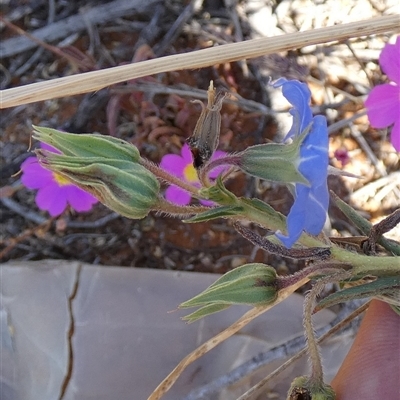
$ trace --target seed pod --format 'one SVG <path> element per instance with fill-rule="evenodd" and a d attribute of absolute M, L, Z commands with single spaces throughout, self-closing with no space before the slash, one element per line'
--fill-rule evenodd
<path fill-rule="evenodd" d="M 220 113 L 224 99 L 227 95 L 226 91 L 217 93 L 213 85 L 213 81 L 211 81 L 208 90 L 208 102 L 206 107 L 200 100 L 195 100 L 192 102 L 201 104 L 202 108 L 201 114 L 197 122 L 192 136 L 187 139 L 187 143 L 191 150 L 194 159 L 193 166 L 197 169 L 201 168 L 211 157 L 218 145 L 220 132 L 221 121 L 221 117 Z"/>

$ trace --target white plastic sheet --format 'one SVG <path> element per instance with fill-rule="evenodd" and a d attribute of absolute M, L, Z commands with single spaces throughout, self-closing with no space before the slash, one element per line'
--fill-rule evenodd
<path fill-rule="evenodd" d="M 247 311 L 248 307 L 234 307 L 188 326 L 179 318 L 189 312 L 184 310 L 173 312 L 181 302 L 197 294 L 217 279 L 218 275 L 161 270 L 95 266 L 57 260 L 36 262 L 6 264 L 0 267 L 0 400 L 59 400 L 63 385 L 68 381 L 63 399 L 68 400 L 140 400 L 145 399 L 180 360 L 199 345 L 229 325 Z M 266 313 L 188 368 L 166 396 L 164 400 L 179 400 L 193 389 L 227 372 L 250 358 L 299 334 L 302 330 L 302 296 L 294 295 L 284 302 Z M 331 378 L 348 349 L 351 340 L 331 341 L 324 351 L 327 378 Z M 235 385 L 212 399 L 234 399 L 257 381 L 255 376 Z M 307 371 L 306 359 L 302 360 L 287 373 L 284 382 L 276 382 L 274 389 L 279 393 L 287 389 L 291 378 Z M 325 311 L 317 314 L 316 324 L 322 326 L 334 317 L 333 313 Z M 264 368 L 259 378 L 279 364 L 275 362 Z"/>

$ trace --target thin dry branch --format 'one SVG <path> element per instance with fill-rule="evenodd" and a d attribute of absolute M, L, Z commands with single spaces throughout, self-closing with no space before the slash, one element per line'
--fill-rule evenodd
<path fill-rule="evenodd" d="M 85 19 L 90 21 L 94 25 L 103 24 L 121 17 L 126 17 L 138 13 L 155 6 L 161 0 L 149 0 L 145 2 L 137 0 L 116 0 L 109 3 L 89 8 L 82 8 L 79 14 L 77 14 L 35 30 L 31 34 L 40 41 L 51 42 L 62 39 L 72 34 L 85 30 L 87 27 Z M 24 36 L 17 36 L 0 42 L 0 53 L 2 57 L 11 57 L 22 52 L 29 50 L 36 47 L 37 43 Z"/>
<path fill-rule="evenodd" d="M 309 281 L 309 277 L 305 277 L 291 286 L 279 291 L 278 296 L 275 302 L 266 306 L 255 307 L 247 312 L 233 324 L 204 343 L 185 357 L 175 368 L 159 385 L 148 398 L 147 400 L 159 400 L 172 386 L 182 373 L 189 365 L 202 356 L 230 337 L 249 323 L 260 315 L 267 311 L 287 298 L 290 294 L 294 293 L 297 289 Z"/>
<path fill-rule="evenodd" d="M 96 91 L 108 86 L 114 84 L 132 79 L 164 72 L 207 67 L 212 65 L 257 57 L 268 54 L 295 49 L 311 45 L 344 40 L 351 38 L 389 32 L 396 32 L 400 31 L 399 15 L 390 15 L 377 18 L 302 32 L 297 32 L 270 38 L 264 38 L 213 47 L 188 53 L 168 56 L 132 64 L 55 79 L 50 81 L 35 83 L 5 90 L 1 92 L 1 104 L 0 109 L 55 98 Z"/>

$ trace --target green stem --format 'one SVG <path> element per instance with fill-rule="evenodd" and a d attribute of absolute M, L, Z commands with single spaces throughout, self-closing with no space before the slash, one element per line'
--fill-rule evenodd
<path fill-rule="evenodd" d="M 187 218 L 196 214 L 204 212 L 209 211 L 211 207 L 203 206 L 191 206 L 193 205 L 185 206 L 180 206 L 169 202 L 163 198 L 159 197 L 158 201 L 152 208 L 153 211 L 160 212 L 176 217 L 181 218 Z"/>
<path fill-rule="evenodd" d="M 372 275 L 381 277 L 386 276 L 391 276 L 400 274 L 400 257 L 396 256 L 387 256 L 383 257 L 373 256 L 369 256 L 352 252 L 336 246 L 332 246 L 331 251 L 331 257 L 339 261 L 353 265 L 353 276 L 362 275 Z"/>
<path fill-rule="evenodd" d="M 312 321 L 312 314 L 315 304 L 315 298 L 322 289 L 324 287 L 317 282 L 313 288 L 306 296 L 304 300 L 303 323 L 306 339 L 309 361 L 311 369 L 311 373 L 310 380 L 313 384 L 323 383 L 323 371 L 320 352 L 315 336 Z"/>
<path fill-rule="evenodd" d="M 387 276 L 391 276 L 400 274 L 400 257 L 396 256 L 386 256 L 384 257 L 370 256 L 353 252 L 330 243 L 331 249 L 331 259 L 348 264 L 353 265 L 353 276 L 361 275 Z M 257 200 L 237 199 L 237 202 L 241 205 L 243 210 L 241 214 L 242 217 L 263 227 L 275 231 L 286 231 L 286 218 L 281 214 L 277 212 L 267 204 Z M 297 242 L 307 247 L 326 247 L 327 243 L 320 238 L 303 233 Z"/>
<path fill-rule="evenodd" d="M 306 278 L 310 279 L 317 279 L 317 277 L 321 275 L 329 275 L 329 276 L 334 274 L 343 273 L 351 268 L 351 265 L 340 263 L 333 261 L 324 261 L 320 262 L 314 263 L 302 269 L 291 275 L 283 276 L 278 276 L 276 279 L 276 286 L 278 290 L 282 290 L 294 285 L 299 282 Z M 320 277 L 318 279 L 325 279 Z"/>
<path fill-rule="evenodd" d="M 317 280 L 311 290 L 306 296 L 304 302 L 303 326 L 304 326 L 310 365 L 311 365 L 311 369 L 310 382 L 312 386 L 315 385 L 319 387 L 324 385 L 323 378 L 323 371 L 319 349 L 318 342 L 315 337 L 312 321 L 312 315 L 315 307 L 316 299 L 322 290 L 325 284 L 342 280 L 349 278 L 352 272 L 343 270 L 339 271 L 333 269 L 333 274 Z"/>

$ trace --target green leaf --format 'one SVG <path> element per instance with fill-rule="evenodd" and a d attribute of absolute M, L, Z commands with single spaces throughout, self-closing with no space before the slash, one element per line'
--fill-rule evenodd
<path fill-rule="evenodd" d="M 324 308 L 333 306 L 333 305 L 354 299 L 377 296 L 383 300 L 383 296 L 388 296 L 392 297 L 396 293 L 399 302 L 400 300 L 399 290 L 400 288 L 400 276 L 390 276 L 379 278 L 372 282 L 344 289 L 330 295 L 319 302 L 315 310 L 318 311 Z"/>
<path fill-rule="evenodd" d="M 250 206 L 258 211 L 267 215 L 273 218 L 278 218 L 281 222 L 285 223 L 286 221 L 286 217 L 282 214 L 275 210 L 273 207 L 266 203 L 261 200 L 253 198 L 254 199 L 240 198 L 240 201 L 246 205 Z"/>
<path fill-rule="evenodd" d="M 372 225 L 369 221 L 364 218 L 355 210 L 349 205 L 338 197 L 335 193 L 331 191 L 331 195 L 336 205 L 343 213 L 360 231 L 364 235 L 368 236 L 371 230 Z M 385 249 L 389 251 L 395 255 L 400 256 L 400 244 L 396 242 L 381 236 L 377 242 L 382 245 Z"/>
<path fill-rule="evenodd" d="M 216 207 L 206 211 L 198 214 L 190 218 L 182 221 L 184 222 L 189 223 L 207 222 L 207 221 L 219 218 L 225 218 L 236 215 L 242 211 L 242 207 L 238 206 L 219 206 L 221 207 Z"/>
<path fill-rule="evenodd" d="M 220 175 L 213 186 L 206 188 L 202 188 L 199 192 L 201 196 L 205 198 L 215 202 L 222 205 L 236 205 L 238 201 L 238 198 L 224 186 Z"/>
<path fill-rule="evenodd" d="M 253 199 L 239 198 L 239 204 L 243 206 L 244 210 L 240 215 L 246 218 L 251 221 L 255 222 L 268 229 L 275 231 L 279 230 L 284 232 L 286 228 L 286 217 L 277 211 L 272 207 L 268 204 L 258 199 Z"/>

